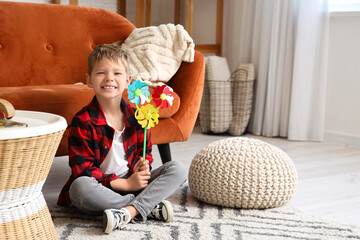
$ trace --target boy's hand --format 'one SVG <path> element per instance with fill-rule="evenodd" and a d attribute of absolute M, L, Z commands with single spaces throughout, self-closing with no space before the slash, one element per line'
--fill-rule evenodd
<path fill-rule="evenodd" d="M 125 190 L 128 191 L 137 191 L 145 188 L 148 184 L 148 180 L 149 180 L 151 175 L 150 172 L 150 168 L 149 161 L 147 160 L 143 161 L 143 160 L 142 156 L 135 165 L 134 168 L 134 172 L 127 180 L 126 178 Z"/>
<path fill-rule="evenodd" d="M 141 170 L 143 171 L 138 171 L 131 175 L 127 180 L 129 191 L 137 191 L 143 189 L 148 186 L 148 181 L 150 178 L 150 172 L 147 170 Z"/>
<path fill-rule="evenodd" d="M 143 160 L 142 156 L 136 164 L 135 163 L 134 169 L 134 173 L 141 171 L 146 171 L 150 172 L 150 168 L 149 161 L 147 160 L 143 161 Z"/>

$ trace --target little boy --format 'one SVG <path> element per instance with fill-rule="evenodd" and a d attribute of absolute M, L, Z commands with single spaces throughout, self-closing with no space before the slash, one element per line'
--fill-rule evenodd
<path fill-rule="evenodd" d="M 88 72 L 86 76 L 88 86 L 94 90 L 95 96 L 91 102 L 75 115 L 69 128 L 69 164 L 73 172 L 59 195 L 58 204 L 65 206 L 73 206 L 88 214 L 103 214 L 103 231 L 107 234 L 117 228 L 121 229 L 135 217 L 145 219 L 150 218 L 170 222 L 173 217 L 173 209 L 170 203 L 164 199 L 171 195 L 187 178 L 187 171 L 183 164 L 175 161 L 168 162 L 157 169 L 151 171 L 151 164 L 153 160 L 151 153 L 152 146 L 149 129 L 147 133 L 146 160 L 142 159 L 144 135 L 144 130 L 137 122 L 134 116 L 134 111 L 122 98 L 123 91 L 127 88 L 131 81 L 131 77 L 128 73 L 128 64 L 126 55 L 117 44 L 105 44 L 97 46 L 89 56 L 88 61 Z"/>

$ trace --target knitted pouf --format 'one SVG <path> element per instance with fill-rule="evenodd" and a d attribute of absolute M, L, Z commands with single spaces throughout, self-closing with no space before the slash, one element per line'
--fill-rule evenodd
<path fill-rule="evenodd" d="M 287 203 L 293 196 L 296 190 L 298 179 L 295 167 L 288 155 L 278 148 L 260 140 L 243 137 L 236 137 L 220 140 L 212 143 L 200 151 L 195 157 L 190 165 L 188 181 L 191 192 L 198 200 L 208 203 L 225 207 L 248 208 L 269 208 L 281 206 Z"/>

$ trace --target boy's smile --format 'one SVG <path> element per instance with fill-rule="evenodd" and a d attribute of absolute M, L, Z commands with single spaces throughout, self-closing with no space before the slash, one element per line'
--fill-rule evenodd
<path fill-rule="evenodd" d="M 93 88 L 97 97 L 109 99 L 112 98 L 116 98 L 121 99 L 123 92 L 127 87 L 130 82 L 130 78 L 127 74 L 125 67 L 121 61 L 114 61 L 104 58 L 95 63 L 91 75 L 87 75 L 87 83 L 90 88 Z"/>
<path fill-rule="evenodd" d="M 109 89 L 110 90 L 118 88 L 115 86 L 103 86 L 105 87 L 101 87 L 105 89 L 105 90 Z"/>

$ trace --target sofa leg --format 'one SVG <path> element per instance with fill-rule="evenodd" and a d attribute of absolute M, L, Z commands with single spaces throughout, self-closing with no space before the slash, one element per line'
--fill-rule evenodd
<path fill-rule="evenodd" d="M 167 144 L 157 144 L 158 148 L 162 161 L 163 164 L 167 162 L 171 161 L 171 156 L 170 147 L 169 143 L 165 143 Z"/>

